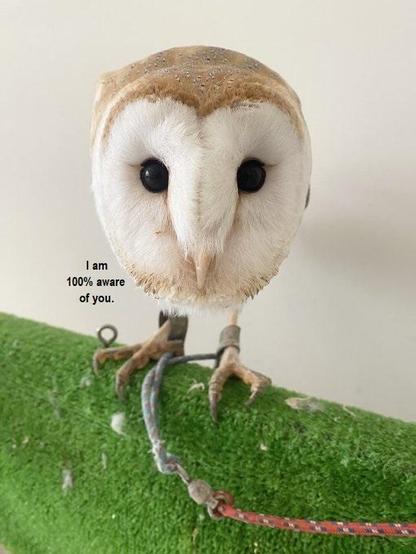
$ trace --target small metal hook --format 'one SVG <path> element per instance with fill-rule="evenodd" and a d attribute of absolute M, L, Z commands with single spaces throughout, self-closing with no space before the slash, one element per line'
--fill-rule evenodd
<path fill-rule="evenodd" d="M 111 346 L 111 345 L 116 339 L 118 335 L 118 331 L 116 327 L 114 325 L 110 324 L 106 324 L 102 326 L 97 330 L 97 336 L 99 340 L 102 344 L 104 348 L 107 348 Z M 110 330 L 112 334 L 111 334 L 110 338 L 106 339 L 103 335 L 103 332 L 107 330 Z"/>

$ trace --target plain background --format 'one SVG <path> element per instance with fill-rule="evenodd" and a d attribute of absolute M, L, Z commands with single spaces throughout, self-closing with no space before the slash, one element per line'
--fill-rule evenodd
<path fill-rule="evenodd" d="M 409 420 L 416 421 L 416 188 L 415 184 L 416 79 L 416 2 L 410 1 L 221 1 L 197 2 L 81 0 L 54 2 L 1 0 L 0 55 L 1 59 L 0 114 L 1 202 L 0 206 L 1 268 L 0 310 L 90 334 L 105 321 L 117 325 L 122 342 L 141 341 L 155 329 L 158 309 L 152 300 L 131 285 L 114 291 L 116 303 L 102 306 L 83 305 L 77 300 L 81 292 L 66 285 L 68 275 L 84 274 L 85 259 L 109 262 L 112 276 L 123 277 L 98 223 L 91 193 L 88 141 L 90 111 L 97 75 L 172 46 L 198 44 L 222 46 L 247 53 L 279 71 L 299 94 L 311 133 L 314 159 L 311 203 L 290 255 L 277 278 L 245 308 L 241 319 L 243 360 L 249 366 L 272 376 L 275 383 L 304 393 L 362 407 Z M 187 344 L 188 351 L 213 351 L 225 317 L 192 318 Z"/>

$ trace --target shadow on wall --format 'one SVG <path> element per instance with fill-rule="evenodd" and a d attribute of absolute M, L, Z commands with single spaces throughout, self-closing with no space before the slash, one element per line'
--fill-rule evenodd
<path fill-rule="evenodd" d="M 302 256 L 328 271 L 338 279 L 372 293 L 380 293 L 400 299 L 407 299 L 407 305 L 414 296 L 415 290 L 416 262 L 416 234 L 414 230 L 414 207 L 416 203 L 416 190 L 409 180 L 399 177 L 372 182 L 360 182 L 356 175 L 347 183 L 342 180 L 329 189 L 325 187 L 325 192 L 317 190 L 312 192 L 311 204 L 308 210 L 317 210 L 309 217 L 305 217 L 304 224 L 305 228 L 302 234 Z"/>

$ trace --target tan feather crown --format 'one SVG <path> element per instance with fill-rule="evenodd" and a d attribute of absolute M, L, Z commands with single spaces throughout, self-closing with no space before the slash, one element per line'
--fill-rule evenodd
<path fill-rule="evenodd" d="M 194 108 L 200 116 L 204 116 L 221 107 L 230 106 L 249 101 L 268 101 L 275 104 L 288 115 L 301 136 L 304 131 L 304 123 L 300 102 L 295 92 L 278 74 L 254 59 L 240 53 L 218 47 L 192 46 L 173 48 L 152 55 L 140 61 L 128 65 L 118 70 L 105 73 L 101 78 L 93 110 L 91 129 L 91 144 L 95 141 L 98 127 L 106 113 L 102 134 L 102 139 L 105 144 L 117 115 L 131 102 L 140 98 L 157 99 L 169 97 Z"/>

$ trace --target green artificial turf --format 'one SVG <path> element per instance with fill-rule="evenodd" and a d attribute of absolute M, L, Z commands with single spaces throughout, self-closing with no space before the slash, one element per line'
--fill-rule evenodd
<path fill-rule="evenodd" d="M 107 363 L 99 379 L 91 376 L 90 361 L 97 344 L 96 339 L 7 315 L 0 315 L 0 541 L 14 554 L 70 554 L 281 553 L 416 553 L 416 539 L 314 536 L 254 527 L 233 521 L 212 521 L 201 507 L 191 502 L 179 478 L 158 474 L 151 457 L 141 415 L 139 392 L 144 372 L 137 374 L 125 404 L 116 399 L 112 385 L 116 363 Z M 228 382 L 221 404 L 218 427 L 210 421 L 206 388 L 189 389 L 194 382 L 207 384 L 210 371 L 197 365 L 169 368 L 161 393 L 161 429 L 169 450 L 177 454 L 192 476 L 207 480 L 214 488 L 232 491 L 237 507 L 273 514 L 316 519 L 343 519 L 416 521 L 416 426 L 355 409 L 347 411 L 337 404 L 322 402 L 322 411 L 295 411 L 283 401 L 294 394 L 278 388 L 269 388 L 250 410 L 243 407 L 248 389 L 237 381 Z M 125 436 L 117 435 L 110 427 L 111 414 L 122 411 L 126 413 Z M 73 472 L 73 488 L 62 491 L 62 470 Z"/>

